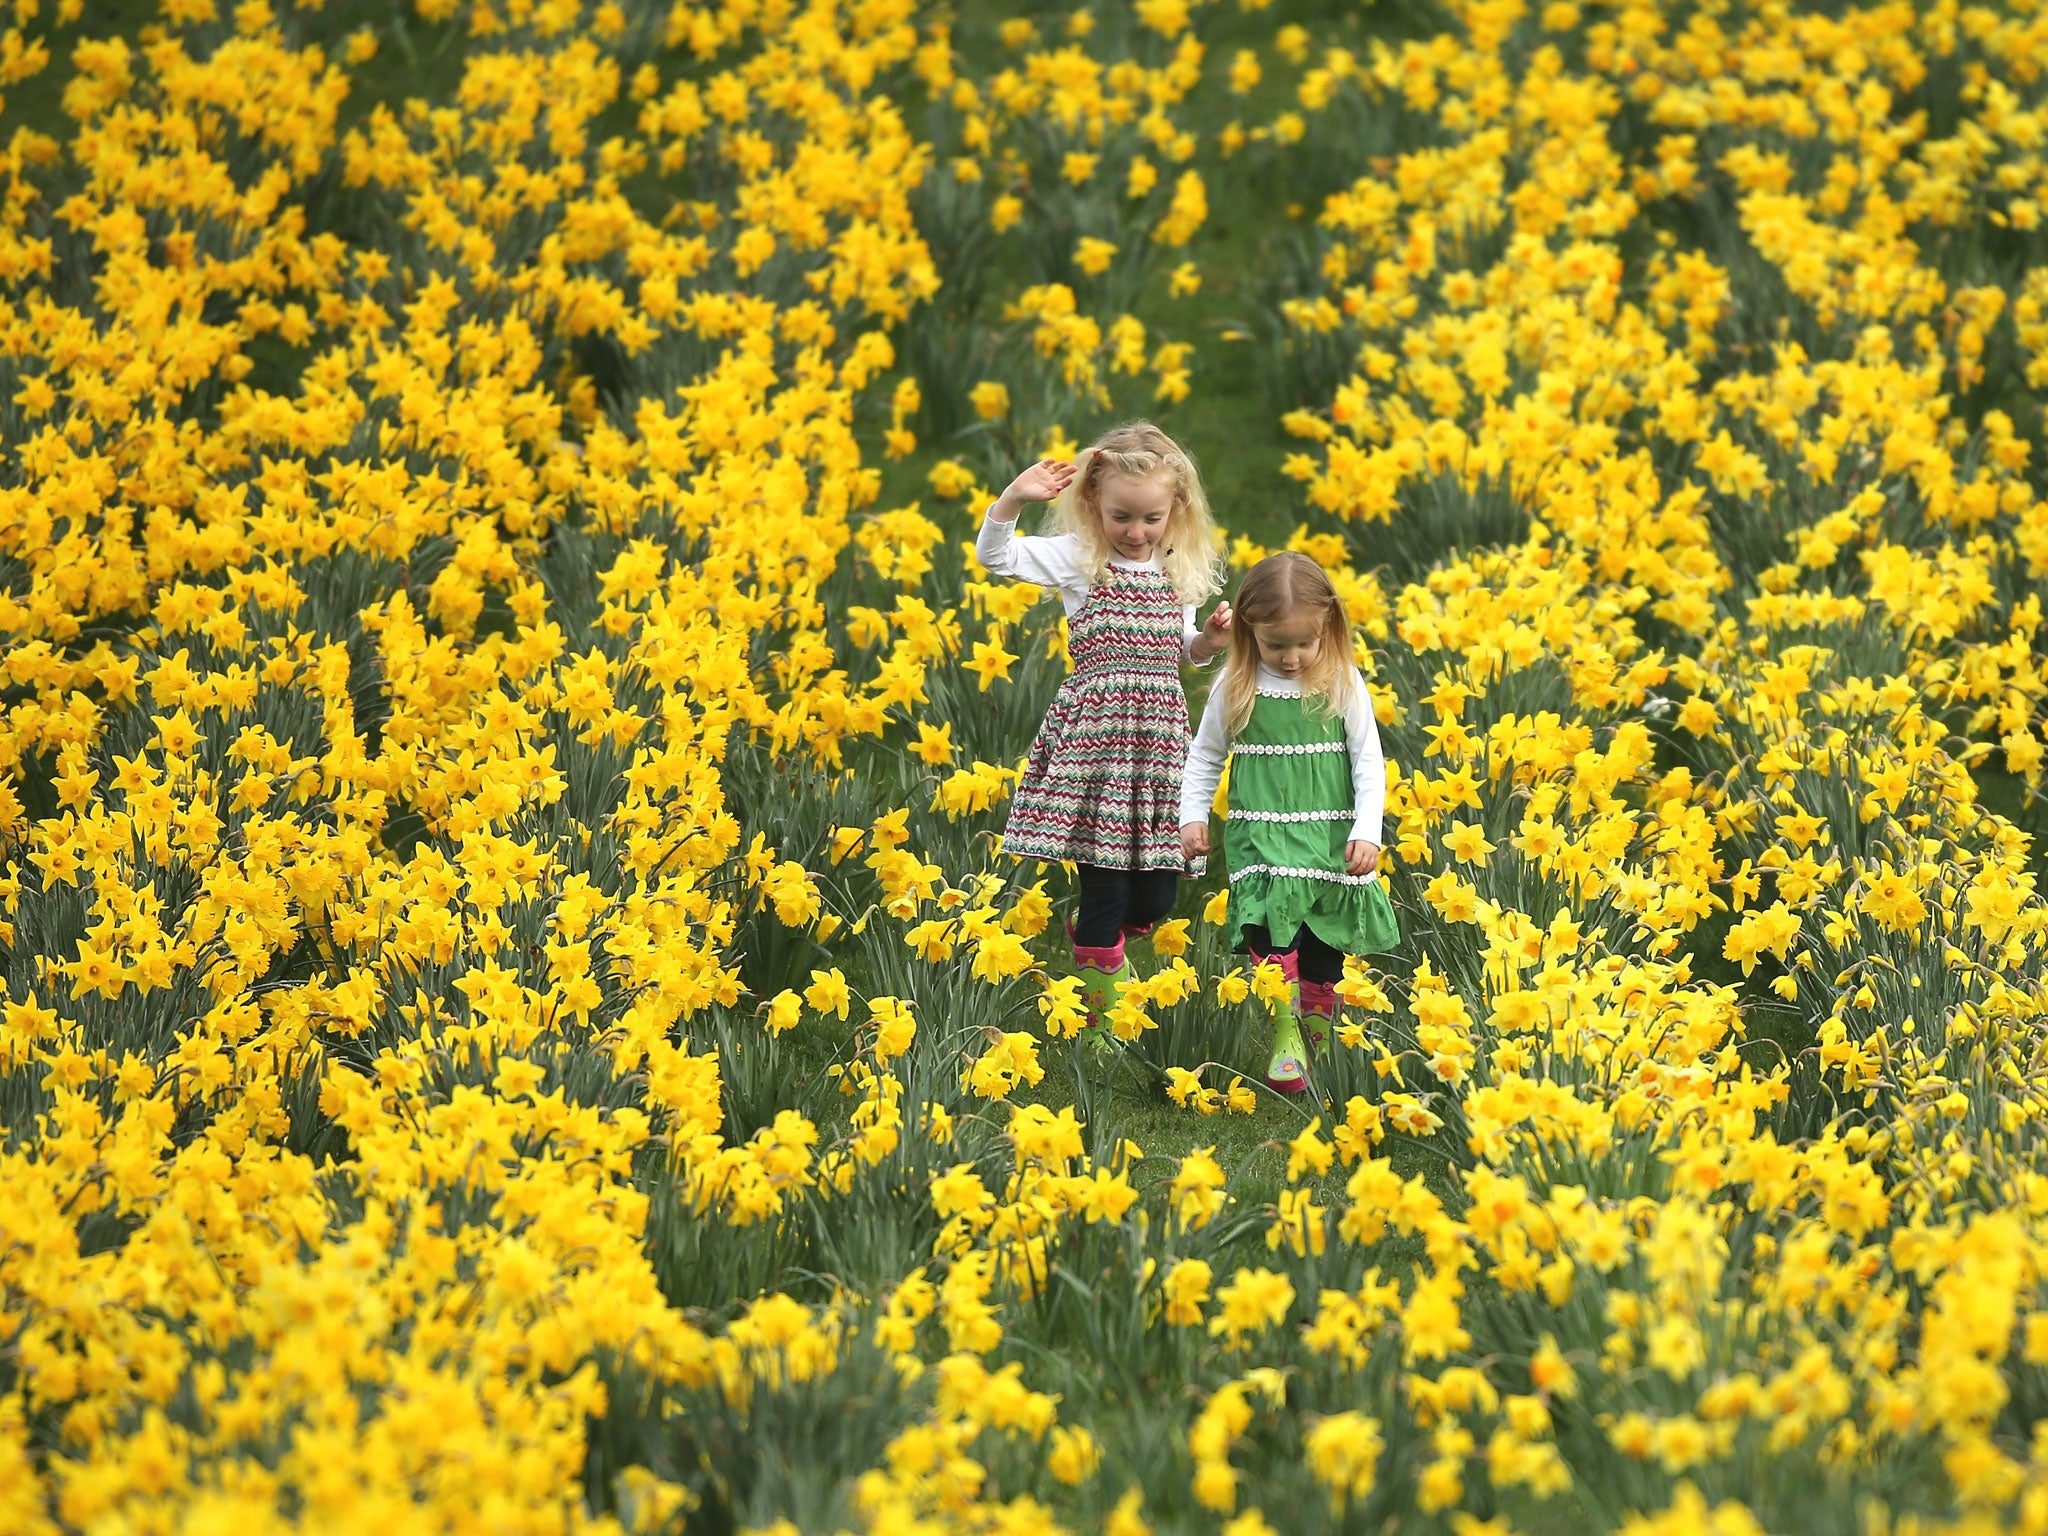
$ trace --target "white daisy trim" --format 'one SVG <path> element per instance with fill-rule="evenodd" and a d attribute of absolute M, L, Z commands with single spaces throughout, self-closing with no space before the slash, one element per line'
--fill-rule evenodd
<path fill-rule="evenodd" d="M 1255 874 L 1308 879 L 1352 886 L 1360 886 L 1372 883 L 1378 879 L 1377 871 L 1356 877 L 1347 873 L 1308 868 L 1257 864 L 1230 871 L 1229 879 L 1231 884 Z"/>
<path fill-rule="evenodd" d="M 1348 742 L 1339 740 L 1328 742 L 1317 742 L 1294 744 L 1270 744 L 1240 743 L 1234 744 L 1231 750 L 1236 754 L 1285 756 L 1348 752 Z"/>
<path fill-rule="evenodd" d="M 1227 812 L 1227 819 L 1259 822 L 1290 823 L 1333 821 L 1352 822 L 1355 818 L 1354 810 L 1347 808 L 1336 810 L 1324 810 L 1293 812 L 1276 812 L 1232 809 Z"/>

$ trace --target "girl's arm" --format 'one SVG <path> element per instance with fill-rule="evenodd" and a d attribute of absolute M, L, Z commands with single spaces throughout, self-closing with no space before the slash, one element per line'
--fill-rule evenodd
<path fill-rule="evenodd" d="M 1354 687 L 1345 718 L 1354 792 L 1354 820 L 1348 840 L 1381 845 L 1385 794 L 1385 766 L 1369 690 L 1362 674 L 1354 674 Z"/>
<path fill-rule="evenodd" d="M 1211 809 L 1229 750 L 1223 727 L 1224 703 L 1213 688 L 1188 752 L 1182 786 L 1179 819 L 1181 825 L 1200 824 L 1206 835 Z"/>
<path fill-rule="evenodd" d="M 1000 518 L 992 505 L 978 533 L 975 548 L 976 558 L 991 575 L 1063 589 L 1073 586 L 1081 578 L 1072 539 L 1066 536 L 1036 537 L 1016 534 L 1016 517 Z"/>
<path fill-rule="evenodd" d="M 1229 602 L 1222 602 L 1212 613 L 1206 624 L 1198 626 L 1195 621 L 1196 605 L 1184 606 L 1184 625 L 1183 646 L 1184 660 L 1196 666 L 1204 666 L 1228 647 L 1233 615 Z"/>
<path fill-rule="evenodd" d="M 1041 460 L 1022 471 L 988 509 L 976 541 L 976 557 L 991 574 L 1063 588 L 1071 586 L 1082 576 L 1071 537 L 1039 538 L 1015 535 L 1015 526 L 1024 504 L 1049 500 L 1059 495 L 1073 478 L 1074 466 L 1063 461 Z"/>

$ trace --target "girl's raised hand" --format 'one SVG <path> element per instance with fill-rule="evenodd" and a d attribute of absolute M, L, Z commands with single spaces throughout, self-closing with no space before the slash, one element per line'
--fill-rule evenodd
<path fill-rule="evenodd" d="M 1227 649 L 1233 620 L 1233 613 L 1228 602 L 1222 602 L 1212 613 L 1190 647 L 1189 658 L 1198 665 L 1206 664 L 1211 658 Z"/>
<path fill-rule="evenodd" d="M 999 517 L 1014 518 L 1025 503 L 1050 501 L 1063 492 L 1075 475 L 1075 465 L 1067 460 L 1043 459 L 1028 466 L 1016 476 L 999 499 L 996 510 Z"/>

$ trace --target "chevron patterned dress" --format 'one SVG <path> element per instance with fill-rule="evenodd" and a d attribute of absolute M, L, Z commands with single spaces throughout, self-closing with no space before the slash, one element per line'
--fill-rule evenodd
<path fill-rule="evenodd" d="M 1189 719 L 1181 681 L 1184 617 L 1182 600 L 1163 572 L 1114 568 L 1069 622 L 1069 649 L 1074 667 L 1047 711 L 1012 801 L 1002 848 L 1019 858 L 1071 861 L 1124 870 L 1182 869 L 1178 832 L 1178 798 L 1189 738 Z"/>

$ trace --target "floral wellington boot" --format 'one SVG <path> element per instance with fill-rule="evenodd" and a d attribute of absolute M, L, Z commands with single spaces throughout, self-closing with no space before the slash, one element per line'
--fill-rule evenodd
<path fill-rule="evenodd" d="M 1295 1010 L 1291 1007 L 1277 1015 L 1275 1026 L 1273 1048 L 1266 1075 L 1267 1085 L 1276 1091 L 1287 1094 L 1298 1094 L 1307 1090 L 1307 1048 Z"/>
<path fill-rule="evenodd" d="M 1299 1012 L 1301 1028 L 1313 1053 L 1319 1057 L 1327 1053 L 1338 1010 L 1338 1001 L 1335 984 L 1303 982 L 1299 986 L 1300 1007 Z"/>
<path fill-rule="evenodd" d="M 1103 947 L 1073 945 L 1073 955 L 1082 999 L 1088 1011 L 1088 1022 L 1077 1038 L 1086 1040 L 1098 1049 L 1108 1049 L 1113 1041 L 1106 1023 L 1106 1015 L 1117 999 L 1119 984 L 1132 978 L 1135 974 L 1126 957 L 1123 940 L 1120 936 L 1116 945 Z"/>

